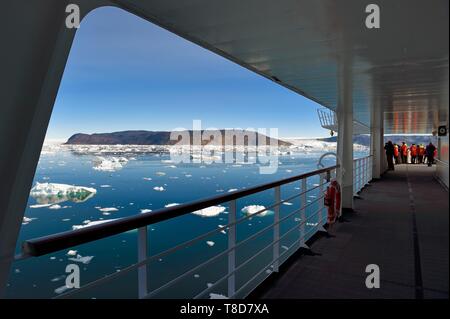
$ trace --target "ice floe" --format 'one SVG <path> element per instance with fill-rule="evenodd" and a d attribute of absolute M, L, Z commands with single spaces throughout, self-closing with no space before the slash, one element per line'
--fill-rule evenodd
<path fill-rule="evenodd" d="M 161 192 L 166 190 L 165 189 L 163 186 L 162 186 L 157 186 L 153 187 L 153 190 Z"/>
<path fill-rule="evenodd" d="M 65 254 L 68 256 L 76 256 L 77 254 L 77 250 L 70 250 Z"/>
<path fill-rule="evenodd" d="M 192 214 L 193 214 L 204 217 L 213 217 L 217 216 L 221 213 L 225 211 L 226 208 L 222 206 L 212 206 L 203 209 L 192 212 Z"/>
<path fill-rule="evenodd" d="M 142 209 L 141 208 L 140 213 L 148 213 L 153 211 L 150 209 Z"/>
<path fill-rule="evenodd" d="M 252 215 L 266 208 L 262 205 L 249 205 L 244 207 L 243 207 L 241 211 L 246 215 Z M 274 211 L 266 210 L 254 216 L 263 217 L 274 213 L 272 212 Z"/>
<path fill-rule="evenodd" d="M 22 225 L 26 225 L 30 223 L 32 221 L 38 219 L 36 218 L 29 218 L 24 216 L 23 218 Z"/>
<path fill-rule="evenodd" d="M 55 183 L 36 183 L 36 185 L 32 188 L 30 192 L 30 196 L 36 199 L 38 205 L 44 205 L 50 206 L 54 204 L 63 202 L 69 200 L 73 202 L 83 202 L 94 196 L 97 192 L 96 189 L 88 187 L 71 185 Z M 37 205 L 33 205 L 35 209 Z M 39 206 L 44 207 L 46 206 Z"/>
<path fill-rule="evenodd" d="M 206 244 L 211 247 L 215 245 L 215 242 L 213 241 L 206 241 Z"/>
<path fill-rule="evenodd" d="M 113 212 L 118 211 L 118 209 L 114 207 L 106 207 L 104 208 L 96 208 L 100 211 L 104 213 L 107 212 Z"/>
<path fill-rule="evenodd" d="M 170 207 L 177 206 L 180 204 L 178 203 L 171 203 L 167 204 L 163 207 L 169 208 Z"/>
<path fill-rule="evenodd" d="M 72 228 L 74 230 L 81 229 L 87 227 L 88 227 L 105 223 L 110 222 L 115 220 L 117 219 L 109 219 L 105 220 L 99 220 L 95 221 L 85 220 L 83 223 L 83 225 L 73 225 Z"/>

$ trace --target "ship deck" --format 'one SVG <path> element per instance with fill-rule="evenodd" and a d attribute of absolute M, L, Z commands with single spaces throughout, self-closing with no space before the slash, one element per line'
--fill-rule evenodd
<path fill-rule="evenodd" d="M 434 177 L 434 169 L 421 165 L 397 165 L 396 170 L 385 173 L 381 179 L 373 182 L 361 192 L 360 199 L 356 199 L 354 213 L 345 214 L 346 221 L 333 225 L 329 232 L 331 236 L 321 236 L 311 244 L 311 250 L 318 255 L 294 255 L 267 284 L 262 287 L 251 297 L 270 298 L 365 298 L 398 298 L 402 299 L 441 298 L 449 298 L 449 220 L 448 191 L 442 187 Z M 365 269 L 368 264 L 377 264 L 380 269 L 380 288 L 368 289 L 365 284 L 366 275 Z"/>

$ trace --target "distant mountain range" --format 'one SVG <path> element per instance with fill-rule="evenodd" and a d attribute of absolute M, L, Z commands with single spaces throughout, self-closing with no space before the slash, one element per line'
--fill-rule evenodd
<path fill-rule="evenodd" d="M 437 143 L 437 138 L 431 135 L 423 136 L 425 135 L 390 135 L 384 137 L 384 141 L 386 142 L 390 140 L 394 143 L 401 144 L 404 140 L 408 145 L 415 144 L 428 144 L 430 141 L 435 144 Z M 368 146 L 370 146 L 370 135 L 355 135 L 353 138 L 353 143 Z M 324 138 L 319 138 L 318 140 L 329 142 L 337 142 L 337 135 L 332 137 Z"/>
<path fill-rule="evenodd" d="M 139 130 L 137 131 L 124 131 L 108 133 L 102 133 L 88 134 L 78 133 L 71 136 L 65 144 L 84 144 L 107 145 L 121 144 L 124 145 L 174 145 L 178 141 L 170 139 L 171 131 L 149 131 Z M 232 134 L 236 136 L 236 141 L 247 141 L 249 135 L 255 133 L 250 131 L 240 130 L 227 130 L 226 134 Z M 276 145 L 276 143 L 281 146 L 290 146 L 291 143 L 277 139 L 274 139 L 261 134 L 260 136 L 265 137 L 267 144 Z M 218 130 L 222 137 L 222 146 L 225 141 L 225 130 Z M 208 144 L 214 139 L 210 139 L 202 142 L 203 146 Z M 189 131 L 190 139 L 190 143 L 192 143 L 192 130 Z M 188 140 L 181 144 L 189 144 Z M 256 139 L 258 142 L 258 135 L 256 135 Z M 184 133 L 180 130 L 180 134 Z"/>

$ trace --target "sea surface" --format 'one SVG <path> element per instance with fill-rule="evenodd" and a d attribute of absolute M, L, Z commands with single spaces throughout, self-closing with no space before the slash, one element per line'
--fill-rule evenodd
<path fill-rule="evenodd" d="M 28 202 L 16 249 L 19 255 L 22 241 L 65 231 L 97 221 L 121 218 L 143 213 L 149 214 L 158 209 L 173 205 L 245 188 L 318 169 L 318 159 L 326 151 L 322 149 L 279 155 L 278 170 L 273 174 L 260 174 L 259 164 L 192 163 L 171 164 L 169 154 L 157 153 L 122 154 L 127 160 L 123 167 L 110 171 L 96 169 L 98 156 L 94 154 L 79 154 L 60 146 L 55 152 L 43 152 L 39 161 L 33 183 L 56 183 L 94 188 L 97 193 L 87 198 L 61 198 L 52 203 L 30 196 Z M 135 230 L 47 255 L 13 262 L 7 290 L 7 298 L 52 298 L 65 293 L 66 265 L 73 264 L 79 265 L 81 286 L 106 275 L 119 272 L 137 261 L 137 231 Z M 225 230 L 216 233 L 174 253 L 151 261 L 148 267 L 148 290 L 154 290 L 227 249 L 228 236 Z M 152 256 L 227 223 L 228 219 L 228 203 L 224 203 L 222 208 L 215 208 L 216 215 L 208 217 L 193 213 L 148 226 L 148 254 Z M 198 269 L 173 285 L 157 293 L 153 298 L 190 298 L 196 296 L 204 298 L 227 295 L 227 279 L 208 291 L 202 292 L 227 274 L 227 256 L 225 254 L 212 263 Z M 236 266 L 242 265 L 266 246 L 264 251 L 248 262 L 236 272 L 236 288 L 238 296 L 244 296 L 271 272 L 270 268 L 258 274 L 262 267 L 271 262 L 273 233 L 272 229 L 239 246 L 236 251 Z M 138 297 L 137 270 L 131 270 L 112 280 L 78 293 L 71 298 L 134 298 Z M 273 210 L 242 221 L 237 227 L 237 243 L 273 223 Z M 268 207 L 274 202 L 274 190 L 268 190 L 237 200 L 237 219 L 242 218 L 257 205 Z M 281 198 L 286 199 L 300 192 L 300 181 L 281 186 Z M 316 212 L 320 201 L 313 201 L 319 196 L 317 188 L 307 194 L 307 216 Z M 286 251 L 298 239 L 299 231 L 292 231 L 280 241 L 280 253 Z M 296 197 L 281 206 L 280 218 L 300 207 L 300 198 Z M 299 214 L 295 214 L 280 224 L 281 235 L 299 224 Z M 307 223 L 305 230 L 307 238 L 314 233 L 318 217 L 317 213 Z M 317 187 L 318 178 L 312 177 L 307 180 L 308 188 Z M 327 167 L 335 164 L 334 157 L 325 157 L 323 163 Z M 365 156 L 367 151 L 355 151 L 355 157 Z M 109 154 L 103 158 L 110 158 L 117 155 Z"/>

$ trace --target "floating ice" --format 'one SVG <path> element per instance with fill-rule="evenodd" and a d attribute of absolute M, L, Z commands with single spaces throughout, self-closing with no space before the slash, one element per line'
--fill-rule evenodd
<path fill-rule="evenodd" d="M 68 256 L 76 256 L 77 254 L 77 250 L 70 250 L 65 254 Z"/>
<path fill-rule="evenodd" d="M 72 228 L 74 230 L 81 229 L 83 228 L 92 226 L 109 222 L 116 220 L 117 219 L 108 219 L 106 220 L 99 220 L 95 221 L 85 220 L 83 223 L 83 225 L 73 225 Z"/>
<path fill-rule="evenodd" d="M 211 247 L 215 245 L 215 242 L 213 241 L 206 241 L 206 244 Z"/>
<path fill-rule="evenodd" d="M 151 181 L 152 179 L 153 178 L 147 177 L 143 177 L 144 180 Z"/>
<path fill-rule="evenodd" d="M 42 208 L 51 206 L 53 204 L 34 204 L 36 205 L 31 205 L 28 207 L 33 208 Z"/>
<path fill-rule="evenodd" d="M 104 185 L 100 185 L 101 188 L 109 188 L 113 186 L 106 184 Z"/>
<path fill-rule="evenodd" d="M 156 172 L 155 174 L 158 176 L 164 176 L 167 174 L 164 172 Z"/>
<path fill-rule="evenodd" d="M 293 204 L 294 203 L 288 202 L 283 202 L 283 205 L 292 206 Z"/>
<path fill-rule="evenodd" d="M 233 192 L 239 190 L 235 188 L 232 188 L 227 191 L 229 192 Z"/>
<path fill-rule="evenodd" d="M 26 225 L 30 223 L 32 221 L 38 218 L 29 218 L 24 216 L 23 218 L 22 225 Z"/>
<path fill-rule="evenodd" d="M 222 206 L 213 206 L 192 212 L 193 214 L 204 217 L 214 217 L 219 215 L 220 213 L 224 212 L 226 208 Z"/>
<path fill-rule="evenodd" d="M 150 209 L 142 209 L 141 208 L 140 213 L 148 213 L 153 211 Z"/>
<path fill-rule="evenodd" d="M 252 215 L 266 208 L 262 205 L 248 205 L 248 206 L 243 207 L 241 211 L 246 215 Z M 273 212 L 269 210 L 266 210 L 254 216 L 263 217 L 268 215 L 273 214 Z"/>
<path fill-rule="evenodd" d="M 156 191 L 161 191 L 159 192 L 165 191 L 164 187 L 162 186 L 156 186 L 152 188 Z"/>
<path fill-rule="evenodd" d="M 167 208 L 170 207 L 177 206 L 180 204 L 178 203 L 170 203 L 164 206 Z"/>
<path fill-rule="evenodd" d="M 104 212 L 113 212 L 118 211 L 118 209 L 114 207 L 108 207 L 104 208 L 98 208 L 99 211 Z"/>
<path fill-rule="evenodd" d="M 51 209 L 55 210 L 63 208 L 58 204 L 54 204 L 54 205 L 49 206 L 49 209 Z"/>
<path fill-rule="evenodd" d="M 69 200 L 75 202 L 83 202 L 94 196 L 96 193 L 96 189 L 87 187 L 70 185 L 65 184 L 51 183 L 37 183 L 31 190 L 29 195 L 36 199 L 36 200 L 39 205 L 44 205 L 50 206 L 53 204 L 60 203 Z M 33 205 L 35 209 L 38 206 Z M 44 207 L 46 206 L 39 206 Z"/>
<path fill-rule="evenodd" d="M 117 157 L 106 158 L 102 157 L 96 157 L 98 158 L 94 161 L 94 165 L 93 169 L 100 171 L 106 171 L 111 172 L 122 169 L 123 167 L 128 161 L 126 158 L 122 157 L 117 158 Z"/>
<path fill-rule="evenodd" d="M 76 262 L 79 262 L 85 264 L 89 264 L 94 257 L 95 256 L 82 256 L 78 254 L 77 255 L 75 258 L 68 258 L 68 260 Z"/>

